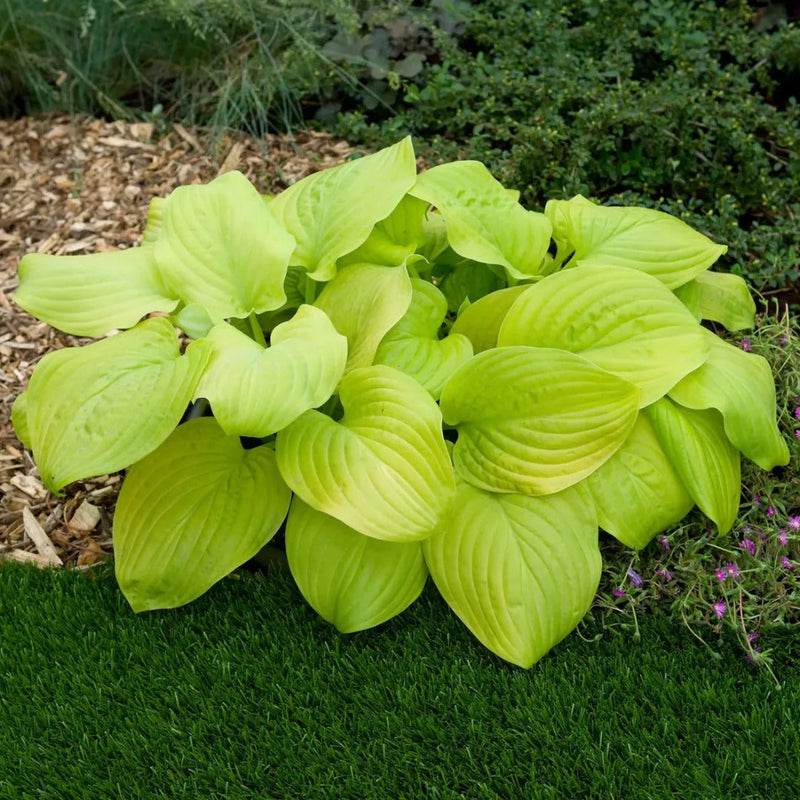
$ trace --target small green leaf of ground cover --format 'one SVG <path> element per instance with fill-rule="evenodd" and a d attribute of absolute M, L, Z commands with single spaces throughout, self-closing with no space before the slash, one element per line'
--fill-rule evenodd
<path fill-rule="evenodd" d="M 742 350 L 720 339 L 709 331 L 704 331 L 711 348 L 710 356 L 702 367 L 688 375 L 670 391 L 669 396 L 684 407 L 694 409 L 714 408 L 722 413 L 726 435 L 732 444 L 748 458 L 765 470 L 770 470 L 776 466 L 788 464 L 790 456 L 788 447 L 779 430 L 775 420 L 776 402 L 775 386 L 769 363 L 762 357 Z"/>
<path fill-rule="evenodd" d="M 423 220 L 428 204 L 407 194 L 387 218 L 376 223 L 366 241 L 352 252 L 339 259 L 337 263 L 338 268 L 350 263 L 370 263 L 393 266 L 403 263 L 425 239 Z"/>
<path fill-rule="evenodd" d="M 121 489 L 114 520 L 115 570 L 120 587 L 134 611 L 176 607 L 194 600 L 227 574 L 255 555 L 273 536 L 287 515 L 291 494 L 277 470 L 275 453 L 267 445 L 245 450 L 237 436 L 226 436 L 212 418 L 200 418 L 180 425 L 160 447 L 132 466 Z"/>
<path fill-rule="evenodd" d="M 452 609 L 482 643 L 500 657 L 527 669 L 574 629 L 591 605 L 602 572 L 595 512 L 591 497 L 581 485 L 544 497 L 488 493 L 459 480 L 454 507 L 444 530 L 422 543 L 425 559 L 435 584 Z"/>
<path fill-rule="evenodd" d="M 418 598 L 425 584 L 428 573 L 419 542 L 406 543 L 383 541 L 357 532 L 340 521 L 311 507 L 294 497 L 286 526 L 286 554 L 293 577 L 305 599 L 325 619 L 345 634 L 376 626 L 399 614 Z"/>
<path fill-rule="evenodd" d="M 348 347 L 347 371 L 372 364 L 379 344 L 388 331 L 402 318 L 411 303 L 412 293 L 411 281 L 405 266 L 389 267 L 366 264 L 355 264 L 344 267 L 324 288 L 314 305 L 326 313 L 339 333 L 347 337 Z"/>
<path fill-rule="evenodd" d="M 648 418 L 640 413 L 631 433 L 616 453 L 583 482 L 594 499 L 600 526 L 628 547 L 641 550 L 657 534 L 682 519 L 693 507 L 694 501 L 676 473 L 659 442 Z"/>
<path fill-rule="evenodd" d="M 578 267 L 550 275 L 523 293 L 510 308 L 502 324 L 498 338 L 498 346 L 523 345 L 563 349 L 577 354 L 637 386 L 641 393 L 641 406 L 648 405 L 661 397 L 684 376 L 701 365 L 708 356 L 709 348 L 701 327 L 684 305 L 658 281 L 645 273 L 621 267 Z"/>
<path fill-rule="evenodd" d="M 553 224 L 555 241 L 568 240 L 574 249 L 573 258 L 569 265 L 584 266 L 615 266 L 632 268 L 646 272 L 657 278 L 669 288 L 673 289 L 691 280 L 705 270 L 727 251 L 727 246 L 717 245 L 682 221 L 666 213 L 640 207 L 612 207 L 598 206 L 579 195 L 568 201 L 551 200 L 546 204 L 545 213 Z"/>
<path fill-rule="evenodd" d="M 225 433 L 254 437 L 265 437 L 280 430 L 304 412 L 325 402 L 333 393 L 343 373 L 347 357 L 347 340 L 337 332 L 323 311 L 308 305 L 302 305 L 290 320 L 276 326 L 272 333 L 269 347 L 265 348 L 226 322 L 214 327 L 207 337 L 213 348 L 211 360 L 194 394 L 208 399 L 215 417 Z"/>
<path fill-rule="evenodd" d="M 441 526 L 452 502 L 454 475 L 442 434 L 439 408 L 424 388 L 408 376 L 383 364 L 353 370 L 342 379 L 339 389 L 344 415 L 339 423 L 317 411 L 308 411 L 277 434 L 276 449 L 279 466 L 286 482 L 301 499 L 316 509 L 335 517 L 360 533 L 389 541 L 406 542 L 424 539 Z"/>
<path fill-rule="evenodd" d="M 731 528 L 738 512 L 741 486 L 741 469 L 739 453 L 726 436 L 721 415 L 714 409 L 698 411 L 682 407 L 668 398 L 663 398 L 643 411 L 652 423 L 658 439 L 675 470 L 698 506 L 706 516 L 715 522 L 721 535 Z"/>
<path fill-rule="evenodd" d="M 448 241 L 455 252 L 465 258 L 483 263 L 501 265 L 517 280 L 539 274 L 550 241 L 551 225 L 544 215 L 524 209 L 506 189 L 493 177 L 482 163 L 474 161 L 462 161 L 437 166 L 420 175 L 409 193 L 436 207 L 446 221 Z"/>
<path fill-rule="evenodd" d="M 621 446 L 634 425 L 639 405 L 639 393 L 634 385 L 569 352 L 551 349 L 518 346 L 484 351 L 458 369 L 445 384 L 440 403 L 445 422 L 459 429 L 453 455 L 456 471 L 474 486 L 491 491 L 542 494 L 554 493 L 574 484 L 593 472 Z"/>
<path fill-rule="evenodd" d="M 297 244 L 291 258 L 291 265 L 304 267 L 313 280 L 330 281 L 336 273 L 336 261 L 364 244 L 376 224 L 388 217 L 413 185 L 416 178 L 416 163 L 411 139 L 408 137 L 397 144 L 365 157 L 307 176 L 275 197 L 269 205 L 270 210 L 296 239 Z"/>
<path fill-rule="evenodd" d="M 443 384 L 456 368 L 470 359 L 473 353 L 470 341 L 464 335 L 452 334 L 441 340 L 436 336 L 447 313 L 447 302 L 443 294 L 430 282 L 419 279 L 412 279 L 412 302 L 402 319 L 385 335 L 376 352 L 375 362 L 393 367 L 413 377 L 438 400 Z"/>
<path fill-rule="evenodd" d="M 505 317 L 511 307 L 519 296 L 531 286 L 525 284 L 498 290 L 487 295 L 472 303 L 458 316 L 451 329 L 451 335 L 458 334 L 463 334 L 472 342 L 474 351 L 476 353 L 496 347 L 499 331 Z"/>
<path fill-rule="evenodd" d="M 162 229 L 154 245 L 158 266 L 172 292 L 187 304 L 198 303 L 206 309 L 212 318 L 246 317 L 253 311 L 258 313 L 280 307 L 285 301 L 283 283 L 295 239 L 281 228 L 251 183 L 240 172 L 228 172 L 206 185 L 181 186 L 174 190 L 164 201 Z"/>
<path fill-rule="evenodd" d="M 696 281 L 699 291 L 699 301 L 702 318 L 718 322 L 731 331 L 753 328 L 755 321 L 756 306 L 745 281 L 742 277 L 728 273 L 721 273 L 706 271 L 697 276 Z"/>
<path fill-rule="evenodd" d="M 152 311 L 169 312 L 176 306 L 178 295 L 169 291 L 159 276 L 152 247 L 134 247 L 124 251 L 77 256 L 60 256 L 32 253 L 23 257 L 19 265 L 20 286 L 13 298 L 25 310 L 54 327 L 77 336 L 100 337 L 117 328 L 130 328 Z"/>
<path fill-rule="evenodd" d="M 27 423 L 30 442 L 42 480 L 50 490 L 56 492 L 73 481 L 123 469 L 155 449 L 177 425 L 191 398 L 210 356 L 210 344 L 201 341 L 191 344 L 184 355 L 180 355 L 175 330 L 166 318 L 154 318 L 116 336 L 79 348 L 65 348 L 46 355 L 34 370 L 27 395 Z"/>

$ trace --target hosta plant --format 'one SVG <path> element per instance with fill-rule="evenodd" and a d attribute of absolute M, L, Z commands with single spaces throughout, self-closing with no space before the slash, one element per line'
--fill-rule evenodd
<path fill-rule="evenodd" d="M 726 249 L 664 213 L 638 208 L 602 208 L 581 197 L 549 202 L 543 213 L 527 210 L 477 162 L 447 163 L 419 174 L 408 138 L 385 150 L 309 176 L 276 196 L 263 196 L 237 171 L 204 185 L 181 187 L 150 205 L 141 246 L 116 253 L 65 257 L 29 253 L 20 264 L 16 303 L 59 330 L 101 340 L 45 355 L 13 409 L 15 431 L 33 453 L 42 479 L 54 493 L 74 481 L 127 468 L 114 519 L 115 569 L 121 589 L 135 611 L 181 606 L 260 552 L 277 535 L 300 591 L 317 612 L 346 633 L 374 626 L 403 611 L 420 594 L 429 575 L 449 605 L 483 644 L 503 658 L 528 668 L 576 626 L 592 602 L 601 573 L 598 526 L 632 548 L 641 548 L 697 505 L 724 535 L 738 514 L 741 455 L 768 470 L 790 457 L 776 427 L 773 379 L 766 361 L 725 342 L 713 330 L 751 327 L 755 306 L 741 278 L 708 270 Z"/>

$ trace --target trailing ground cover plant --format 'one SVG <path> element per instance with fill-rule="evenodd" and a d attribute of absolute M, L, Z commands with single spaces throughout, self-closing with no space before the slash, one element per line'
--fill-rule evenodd
<path fill-rule="evenodd" d="M 23 257 L 16 301 L 31 314 L 69 333 L 106 339 L 45 355 L 13 409 L 14 429 L 33 453 L 43 481 L 55 493 L 73 481 L 128 467 L 114 518 L 115 568 L 120 587 L 135 611 L 179 606 L 191 601 L 282 534 L 291 573 L 310 605 L 342 631 L 357 631 L 387 621 L 417 599 L 429 574 L 447 602 L 480 641 L 504 659 L 528 668 L 574 628 L 591 605 L 601 573 L 598 525 L 629 547 L 641 548 L 697 505 L 725 535 L 738 515 L 741 455 L 766 470 L 789 461 L 789 450 L 775 423 L 775 388 L 768 363 L 721 340 L 702 319 L 737 330 L 753 325 L 754 304 L 742 279 L 708 270 L 726 249 L 666 214 L 642 208 L 600 208 L 581 197 L 548 203 L 543 213 L 528 210 L 478 162 L 448 162 L 418 175 L 411 141 L 406 139 L 382 151 L 309 176 L 274 197 L 261 196 L 239 172 L 227 173 L 206 186 L 184 186 L 150 205 L 142 245 L 120 253 L 62 257 L 34 254 Z"/>

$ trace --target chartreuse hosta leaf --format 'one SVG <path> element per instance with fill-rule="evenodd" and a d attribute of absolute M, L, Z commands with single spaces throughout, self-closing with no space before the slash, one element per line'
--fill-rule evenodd
<path fill-rule="evenodd" d="M 423 221 L 428 203 L 406 194 L 386 219 L 376 223 L 366 241 L 352 252 L 338 260 L 337 268 L 353 263 L 370 263 L 393 266 L 403 263 L 425 240 Z"/>
<path fill-rule="evenodd" d="M 700 311 L 702 318 L 719 322 L 727 329 L 733 331 L 752 328 L 755 323 L 755 303 L 743 278 L 729 273 L 719 273 L 706 271 L 697 276 L 695 280 L 698 286 Z"/>
<path fill-rule="evenodd" d="M 709 353 L 709 346 L 698 322 L 681 302 L 657 280 L 645 273 L 621 267 L 584 266 L 561 271 L 547 277 L 521 294 L 509 310 L 502 324 L 498 338 L 498 346 L 517 345 L 557 348 L 576 353 L 606 370 L 636 385 L 641 393 L 641 406 L 648 405 L 661 397 L 684 376 L 704 363 Z"/>
<path fill-rule="evenodd" d="M 306 503 L 338 519 L 362 534 L 395 542 L 417 541 L 425 538 L 442 525 L 452 502 L 454 475 L 442 434 L 439 408 L 427 392 L 411 377 L 384 365 L 374 365 L 352 371 L 342 379 L 338 392 L 345 413 L 339 423 L 317 411 L 307 411 L 277 434 L 276 449 L 280 470 L 290 488 Z"/>
<path fill-rule="evenodd" d="M 178 295 L 168 289 L 159 275 L 153 248 L 144 246 L 116 252 L 77 256 L 58 256 L 32 253 L 23 257 L 19 265 L 20 285 L 13 299 L 25 310 L 56 328 L 78 336 L 100 337 L 116 328 L 130 328 L 152 311 L 170 312 L 178 303 Z"/>
<path fill-rule="evenodd" d="M 561 242 L 567 240 L 575 251 L 570 265 L 628 267 L 646 272 L 654 276 L 671 289 L 686 283 L 704 271 L 728 250 L 724 245 L 718 245 L 677 218 L 663 212 L 637 207 L 607 207 L 596 205 L 579 195 L 568 201 L 551 200 L 546 204 L 545 215 L 552 221 L 554 240 Z"/>
<path fill-rule="evenodd" d="M 721 415 L 715 410 L 694 410 L 683 407 L 665 397 L 643 411 L 652 423 L 658 439 L 679 477 L 700 509 L 716 524 L 720 534 L 726 533 L 731 527 L 738 513 L 741 482 L 739 453 L 726 437 Z"/>
<path fill-rule="evenodd" d="M 146 219 L 145 229 L 142 238 L 142 244 L 154 244 L 161 234 L 163 219 L 163 211 L 165 198 L 159 197 L 153 197 L 149 204 Z"/>
<path fill-rule="evenodd" d="M 291 320 L 276 326 L 272 332 L 269 348 L 265 348 L 227 323 L 221 323 L 214 327 L 206 338 L 212 344 L 212 357 L 195 394 L 208 399 L 215 417 L 226 433 L 254 437 L 265 437 L 280 430 L 305 411 L 321 405 L 332 395 L 343 373 L 347 357 L 347 340 L 337 332 L 323 311 L 308 305 L 301 305 Z"/>
<path fill-rule="evenodd" d="M 459 429 L 453 455 L 456 471 L 474 486 L 491 491 L 542 494 L 554 493 L 574 484 L 593 472 L 622 445 L 634 425 L 639 405 L 639 393 L 634 385 L 598 367 L 579 356 L 560 350 L 519 346 L 499 348 L 482 352 L 457 370 L 450 378 L 442 391 L 440 405 L 445 422 Z"/>
<path fill-rule="evenodd" d="M 328 283 L 313 304 L 326 313 L 339 333 L 347 337 L 348 351 L 347 370 L 370 365 L 374 359 L 377 348 L 385 335 L 405 314 L 411 302 L 412 294 L 412 284 L 405 266 L 389 267 L 366 264 L 354 264 L 342 268 L 333 280 Z"/>
<path fill-rule="evenodd" d="M 302 594 L 317 613 L 345 634 L 376 626 L 399 614 L 418 598 L 425 584 L 428 573 L 423 557 L 421 544 L 417 542 L 395 542 L 385 541 L 359 533 L 338 520 L 311 507 L 294 497 L 286 526 L 286 554 L 291 572 Z"/>
<path fill-rule="evenodd" d="M 582 483 L 592 495 L 597 511 L 599 525 L 628 547 L 641 549 L 658 533 L 682 519 L 694 505 L 694 501 L 675 471 L 659 442 L 647 416 L 640 414 L 631 433 L 616 453 Z"/>
<path fill-rule="evenodd" d="M 416 165 L 411 138 L 407 137 L 397 144 L 365 157 L 307 176 L 275 197 L 269 205 L 270 210 L 298 242 L 290 260 L 292 265 L 305 267 L 312 279 L 319 281 L 330 281 L 336 273 L 336 261 L 353 251 L 366 241 L 375 225 L 390 215 L 416 180 Z"/>
<path fill-rule="evenodd" d="M 242 317 L 280 307 L 285 301 L 283 286 L 290 255 L 295 245 L 294 238 L 281 227 L 250 182 L 240 172 L 228 172 L 208 184 L 177 187 L 165 200 L 162 211 L 162 226 L 154 245 L 158 266 L 172 292 L 187 304 L 198 303 L 215 319 Z"/>
<path fill-rule="evenodd" d="M 788 463 L 790 456 L 787 445 L 780 433 L 775 420 L 776 398 L 773 376 L 769 364 L 764 358 L 744 351 L 723 341 L 709 331 L 704 331 L 710 345 L 710 356 L 703 366 L 688 375 L 670 391 L 669 396 L 684 407 L 694 409 L 715 408 L 723 414 L 725 432 L 730 442 L 748 458 L 765 470 Z"/>
<path fill-rule="evenodd" d="M 28 426 L 28 392 L 26 391 L 19 394 L 12 405 L 11 421 L 16 435 L 26 448 L 32 449 L 30 433 Z"/>
<path fill-rule="evenodd" d="M 288 512 L 291 495 L 278 470 L 274 451 L 265 446 L 244 450 L 238 436 L 226 436 L 212 418 L 199 418 L 179 426 L 162 445 L 131 468 L 123 484 L 116 509 L 113 530 L 116 575 L 121 588 L 134 611 L 176 607 L 192 601 L 241 564 L 253 557 L 275 534 Z"/>
<path fill-rule="evenodd" d="M 412 302 L 405 314 L 385 335 L 375 354 L 375 362 L 393 367 L 413 377 L 438 400 L 443 384 L 456 368 L 470 359 L 473 353 L 470 340 L 460 334 L 452 334 L 443 339 L 437 338 L 438 331 L 447 313 L 447 302 L 443 294 L 429 281 L 412 279 Z"/>
<path fill-rule="evenodd" d="M 453 250 L 463 257 L 483 263 L 502 265 L 513 278 L 520 279 L 540 274 L 541 267 L 550 242 L 551 224 L 543 214 L 525 210 L 508 191 L 493 177 L 482 163 L 474 161 L 462 161 L 437 166 L 420 175 L 409 193 L 436 207 L 446 221 L 448 241 Z"/>
<path fill-rule="evenodd" d="M 531 286 L 525 284 L 522 284 L 493 292 L 471 304 L 458 316 L 451 329 L 451 335 L 463 333 L 472 343 L 475 353 L 496 347 L 499 330 L 508 311 L 519 296 Z"/>
<path fill-rule="evenodd" d="M 184 355 L 180 355 L 175 328 L 163 317 L 144 321 L 129 331 L 83 347 L 58 350 L 47 355 L 39 362 L 31 378 L 25 406 L 27 433 L 42 480 L 50 490 L 56 492 L 72 481 L 116 471 L 128 466 L 156 448 L 176 426 L 193 394 L 210 355 L 210 344 L 201 340 L 191 344 Z"/>
<path fill-rule="evenodd" d="M 591 497 L 581 485 L 544 497 L 489 493 L 459 481 L 453 510 L 443 531 L 423 542 L 423 552 L 433 580 L 446 601 L 477 638 L 496 655 L 527 669 L 577 626 L 591 605 L 602 572 L 595 512 Z"/>

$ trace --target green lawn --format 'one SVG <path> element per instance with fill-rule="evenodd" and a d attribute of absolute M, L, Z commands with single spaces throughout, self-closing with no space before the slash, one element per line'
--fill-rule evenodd
<path fill-rule="evenodd" d="M 119 592 L 110 569 L 86 575 L 5 564 L 0 570 L 0 794 L 1 800 L 111 798 L 540 798 L 793 798 L 800 765 L 800 734 L 797 723 L 800 681 L 791 664 L 800 654 L 800 636 L 788 633 L 774 666 L 780 687 L 766 671 L 750 667 L 735 648 L 724 648 L 718 661 L 679 624 L 658 616 L 641 620 L 641 640 L 586 624 L 527 672 L 492 657 L 460 624 L 430 587 L 409 611 L 379 629 L 345 638 L 315 616 L 286 575 L 257 576 L 249 573 L 225 580 L 188 608 L 134 616 Z"/>

